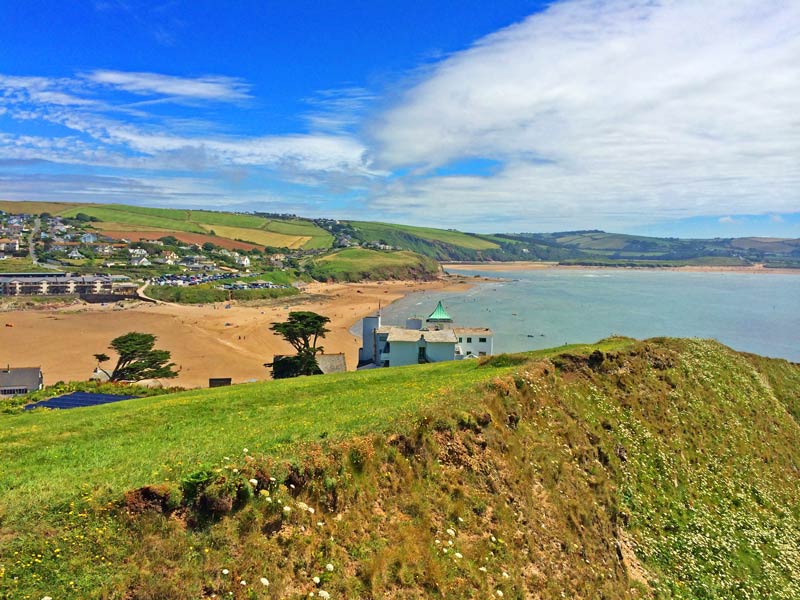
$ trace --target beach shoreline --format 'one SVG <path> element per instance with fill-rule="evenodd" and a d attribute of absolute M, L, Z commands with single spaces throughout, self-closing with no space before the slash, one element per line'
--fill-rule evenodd
<path fill-rule="evenodd" d="M 474 271 L 505 272 L 539 270 L 582 270 L 590 269 L 638 271 L 669 271 L 692 272 L 717 272 L 800 275 L 800 269 L 774 268 L 767 268 L 760 264 L 749 266 L 720 266 L 692 265 L 671 267 L 667 266 L 614 266 L 592 265 L 562 265 L 555 262 L 533 261 L 514 261 L 512 262 L 486 262 L 442 263 L 442 267 L 447 271 Z"/>
<path fill-rule="evenodd" d="M 360 319 L 412 293 L 467 290 L 482 279 L 453 275 L 426 281 L 399 281 L 348 283 L 311 283 L 305 286 L 302 294 L 279 299 L 257 306 L 234 302 L 199 305 L 136 302 L 121 310 L 114 304 L 72 304 L 61 307 L 4 311 L 0 315 L 0 363 L 15 367 L 41 366 L 46 386 L 61 381 L 87 380 L 96 364 L 92 354 L 108 351 L 108 345 L 113 338 L 132 331 L 151 333 L 157 336 L 156 347 L 170 351 L 180 375 L 163 383 L 189 388 L 208 386 L 208 379 L 214 377 L 232 377 L 233 384 L 270 379 L 270 373 L 263 363 L 272 362 L 274 354 L 294 353 L 292 347 L 269 329 L 272 323 L 286 320 L 290 311 L 309 310 L 330 317 L 329 332 L 321 342 L 327 353 L 345 353 L 348 370 L 356 370 L 360 340 L 349 331 Z"/>

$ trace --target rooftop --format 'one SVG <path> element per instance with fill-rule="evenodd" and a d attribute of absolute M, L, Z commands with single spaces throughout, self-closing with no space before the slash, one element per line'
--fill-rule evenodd
<path fill-rule="evenodd" d="M 487 328 L 463 327 L 454 327 L 453 330 L 457 335 L 492 335 L 493 333 L 491 329 Z"/>
<path fill-rule="evenodd" d="M 413 330 L 400 327 L 385 326 L 376 330 L 379 334 L 383 333 L 388 334 L 387 342 L 416 342 L 422 337 L 427 343 L 456 343 L 457 339 L 456 334 L 451 330 Z"/>
<path fill-rule="evenodd" d="M 0 389 L 7 388 L 27 388 L 33 390 L 39 389 L 41 374 L 41 369 L 38 367 L 31 367 L 15 368 L 5 367 L 0 369 Z"/>
<path fill-rule="evenodd" d="M 432 322 L 452 322 L 453 320 L 444 308 L 440 300 L 432 313 L 428 316 L 427 321 Z"/>

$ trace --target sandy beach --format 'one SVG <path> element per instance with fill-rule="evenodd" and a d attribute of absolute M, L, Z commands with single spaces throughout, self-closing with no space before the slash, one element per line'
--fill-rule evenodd
<path fill-rule="evenodd" d="M 455 271 L 471 271 L 476 270 L 492 272 L 504 272 L 557 269 L 562 270 L 589 269 L 639 270 L 652 271 L 717 272 L 726 272 L 772 274 L 787 274 L 800 275 L 800 269 L 772 268 L 767 268 L 760 264 L 749 266 L 690 266 L 668 267 L 647 267 L 643 266 L 629 267 L 570 265 L 561 265 L 555 262 L 523 261 L 516 261 L 512 262 L 478 263 L 443 263 L 443 267 L 446 272 Z"/>
<path fill-rule="evenodd" d="M 209 377 L 231 377 L 234 383 L 270 379 L 269 370 L 262 365 L 271 361 L 274 354 L 294 352 L 291 347 L 269 329 L 271 323 L 284 320 L 292 310 L 309 310 L 330 317 L 330 331 L 322 343 L 327 353 L 345 352 L 348 370 L 356 369 L 360 341 L 348 331 L 362 317 L 412 292 L 468 289 L 474 281 L 470 278 L 452 277 L 429 282 L 378 282 L 351 284 L 310 283 L 301 295 L 279 300 L 265 306 L 245 306 L 235 303 L 198 306 L 190 305 L 136 303 L 132 307 L 120 310 L 113 305 L 83 305 L 54 309 L 0 312 L 0 364 L 17 367 L 42 366 L 46 386 L 58 381 L 87 380 L 95 366 L 93 354 L 108 351 L 108 344 L 113 338 L 133 330 L 157 335 L 156 347 L 169 350 L 180 371 L 179 376 L 169 382 L 184 387 L 207 387 Z"/>

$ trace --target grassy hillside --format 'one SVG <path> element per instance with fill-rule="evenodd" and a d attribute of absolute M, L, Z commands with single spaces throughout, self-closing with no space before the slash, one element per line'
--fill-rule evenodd
<path fill-rule="evenodd" d="M 499 248 L 498 244 L 473 234 L 468 234 L 453 230 L 446 230 L 430 228 L 372 222 L 353 221 L 348 222 L 359 231 L 359 237 L 365 241 L 382 241 L 387 244 L 394 245 L 391 240 L 399 238 L 398 233 L 406 233 L 428 242 L 440 242 L 450 245 L 473 250 L 485 250 Z"/>
<path fill-rule="evenodd" d="M 0 202 L 0 210 L 11 212 L 25 212 L 36 213 L 45 211 L 65 217 L 74 217 L 80 213 L 100 219 L 91 225 L 101 231 L 117 232 L 126 231 L 153 232 L 153 238 L 177 233 L 206 234 L 213 232 L 218 237 L 249 242 L 263 246 L 312 249 L 330 247 L 333 240 L 331 234 L 307 220 L 290 218 L 282 219 L 243 214 L 208 211 L 155 208 L 117 204 L 96 204 L 13 202 Z"/>
<path fill-rule="evenodd" d="M 306 378 L 184 393 L 80 410 L 0 416 L 0 597 L 197 598 L 301 598 L 322 590 L 336 598 L 500 598 L 633 598 L 797 598 L 800 557 L 800 428 L 790 412 L 796 409 L 800 366 L 741 354 L 707 341 L 610 339 L 597 346 L 571 347 L 516 356 Z"/>
<path fill-rule="evenodd" d="M 548 233 L 499 233 L 491 235 L 467 233 L 454 230 L 373 222 L 276 217 L 266 213 L 250 214 L 140 207 L 114 204 L 70 204 L 0 201 L 0 210 L 11 212 L 47 212 L 73 217 L 80 212 L 102 220 L 91 225 L 115 237 L 144 238 L 173 235 L 188 243 L 203 243 L 212 232 L 219 240 L 230 240 L 228 247 L 233 243 L 307 250 L 324 250 L 336 245 L 381 243 L 441 261 L 494 261 L 527 260 L 557 261 L 572 264 L 617 266 L 746 265 L 760 262 L 770 267 L 800 268 L 800 239 L 748 238 L 685 239 L 648 237 L 591 230 Z"/>
<path fill-rule="evenodd" d="M 348 281 L 428 278 L 434 276 L 439 270 L 438 263 L 427 257 L 408 251 L 380 251 L 356 248 L 338 251 L 312 260 L 309 264 L 309 272 L 315 279 L 322 280 Z"/>

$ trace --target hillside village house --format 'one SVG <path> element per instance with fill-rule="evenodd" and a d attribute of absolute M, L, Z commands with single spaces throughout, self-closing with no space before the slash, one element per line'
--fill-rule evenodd
<path fill-rule="evenodd" d="M 0 251 L 9 252 L 18 252 L 20 247 L 20 243 L 18 239 L 4 238 L 0 238 Z"/>
<path fill-rule="evenodd" d="M 41 369 L 37 367 L 23 368 L 11 368 L 10 365 L 0 369 L 0 397 L 6 397 L 25 394 L 43 389 L 43 378 Z"/>
<path fill-rule="evenodd" d="M 235 257 L 235 263 L 245 268 L 249 268 L 251 263 L 249 257 L 237 254 Z"/>
<path fill-rule="evenodd" d="M 453 320 L 447 312 L 440 301 L 433 312 L 425 320 L 425 328 L 421 318 L 408 318 L 405 327 L 389 326 L 382 326 L 380 310 L 376 316 L 367 317 L 362 320 L 362 346 L 359 352 L 359 368 L 399 366 L 414 364 L 437 362 L 491 355 L 493 351 L 493 332 L 487 328 L 477 328 L 455 327 Z"/>

